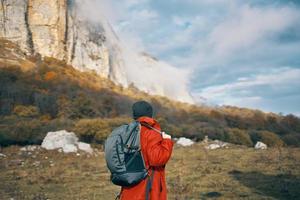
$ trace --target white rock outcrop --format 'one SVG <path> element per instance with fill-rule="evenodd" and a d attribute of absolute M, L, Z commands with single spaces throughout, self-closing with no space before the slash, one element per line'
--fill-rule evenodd
<path fill-rule="evenodd" d="M 267 149 L 267 145 L 259 141 L 255 144 L 254 148 L 257 149 Z"/>
<path fill-rule="evenodd" d="M 84 151 L 88 153 L 93 153 L 93 149 L 90 146 L 90 144 L 79 142 L 77 136 L 72 132 L 68 132 L 64 130 L 53 132 L 48 132 L 42 143 L 41 147 L 46 149 L 48 150 L 61 149 L 65 153 L 69 153 L 73 152 L 74 153 L 80 150 Z"/>
<path fill-rule="evenodd" d="M 190 139 L 184 137 L 180 137 L 177 141 L 176 144 L 183 146 L 190 146 L 194 144 L 194 143 L 195 142 Z"/>

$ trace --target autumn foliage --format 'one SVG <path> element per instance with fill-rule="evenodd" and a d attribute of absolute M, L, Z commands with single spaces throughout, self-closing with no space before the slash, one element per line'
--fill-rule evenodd
<path fill-rule="evenodd" d="M 56 78 L 56 76 L 57 76 L 55 72 L 51 71 L 47 72 L 44 76 L 44 80 L 46 81 L 50 81 Z"/>
<path fill-rule="evenodd" d="M 227 106 L 217 108 L 205 106 L 198 106 L 172 101 L 164 97 L 147 95 L 132 85 L 128 88 L 124 88 L 107 79 L 100 77 L 93 72 L 80 72 L 61 61 L 51 58 L 46 58 L 42 61 L 38 59 L 32 59 L 37 67 L 33 70 L 22 71 L 22 66 L 0 63 L 0 145 L 36 143 L 40 143 L 43 136 L 49 131 L 64 129 L 75 131 L 82 140 L 90 142 L 102 143 L 113 128 L 123 123 L 131 121 L 131 105 L 140 98 L 151 102 L 155 110 L 156 118 L 160 123 L 163 129 L 175 137 L 185 136 L 198 141 L 203 139 L 206 135 L 210 138 L 249 146 L 253 146 L 258 141 L 262 141 L 271 146 L 280 146 L 285 145 L 300 146 L 300 119 L 293 115 L 284 116 L 272 113 L 267 113 L 257 110 Z"/>

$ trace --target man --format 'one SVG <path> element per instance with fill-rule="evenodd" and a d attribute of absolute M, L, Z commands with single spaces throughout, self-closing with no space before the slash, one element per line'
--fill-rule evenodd
<path fill-rule="evenodd" d="M 153 109 L 151 105 L 145 101 L 139 101 L 134 104 L 132 108 L 133 114 L 133 118 L 141 123 L 141 147 L 142 153 L 147 169 L 149 169 L 149 176 L 136 185 L 131 187 L 122 187 L 121 194 L 121 200 L 146 200 L 146 191 L 148 179 L 152 176 L 152 185 L 150 193 L 150 200 L 167 200 L 167 192 L 165 176 L 165 166 L 169 159 L 172 153 L 173 143 L 171 139 L 171 136 L 163 132 L 161 134 L 155 130 L 151 129 L 151 127 L 158 130 L 161 130 L 160 126 L 157 121 L 153 120 Z"/>

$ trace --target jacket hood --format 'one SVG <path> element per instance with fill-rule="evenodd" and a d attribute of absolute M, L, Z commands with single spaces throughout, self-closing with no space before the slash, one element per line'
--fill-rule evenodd
<path fill-rule="evenodd" d="M 137 121 L 146 123 L 152 126 L 157 123 L 157 121 L 150 117 L 142 116 L 144 117 L 139 117 L 137 120 Z"/>

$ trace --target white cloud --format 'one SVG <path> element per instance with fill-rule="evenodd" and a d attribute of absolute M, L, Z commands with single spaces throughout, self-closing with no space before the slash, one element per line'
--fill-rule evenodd
<path fill-rule="evenodd" d="M 158 15 L 155 11 L 146 9 L 141 9 L 143 10 L 134 10 L 132 13 L 132 18 L 135 20 L 143 21 L 145 24 L 145 20 L 152 20 L 157 19 Z"/>
<path fill-rule="evenodd" d="M 263 90 L 260 90 L 260 87 L 267 86 L 271 90 L 275 90 L 278 88 L 284 88 L 290 85 L 300 85 L 300 69 L 286 68 L 282 68 L 279 70 L 277 70 L 268 74 L 259 74 L 254 77 L 244 77 L 238 78 L 237 82 L 227 83 L 222 85 L 210 86 L 200 91 L 196 96 L 200 96 L 206 99 L 210 102 L 214 102 L 220 105 L 225 105 L 223 104 L 232 105 L 236 105 L 243 106 L 251 104 L 251 106 L 254 106 L 254 103 L 258 103 L 264 97 L 260 96 L 250 96 L 255 95 L 258 91 L 263 92 Z M 279 90 L 278 92 L 283 92 Z"/>
<path fill-rule="evenodd" d="M 232 53 L 238 50 L 251 47 L 253 44 L 257 44 L 260 40 L 265 39 L 271 37 L 273 33 L 281 32 L 292 26 L 300 20 L 300 16 L 299 11 L 290 7 L 275 8 L 273 7 L 265 8 L 251 7 L 248 5 L 243 6 L 235 8 L 229 16 L 225 21 L 217 25 L 212 31 L 209 37 L 209 42 L 215 50 L 215 53 L 220 55 Z"/>
<path fill-rule="evenodd" d="M 144 4 L 148 2 L 148 0 L 123 0 L 123 2 L 126 6 L 128 8 L 138 5 Z"/>

